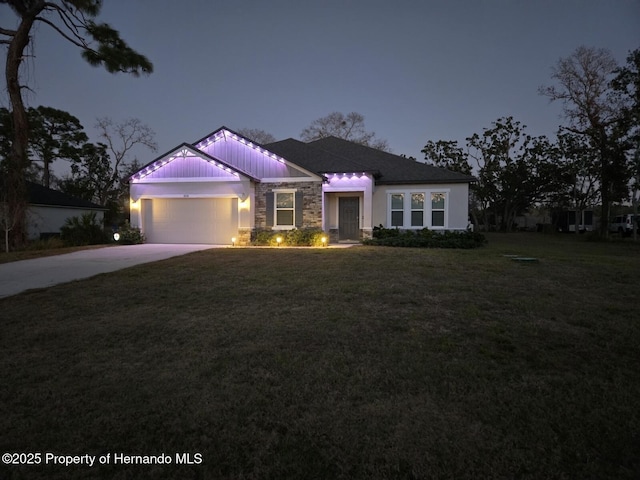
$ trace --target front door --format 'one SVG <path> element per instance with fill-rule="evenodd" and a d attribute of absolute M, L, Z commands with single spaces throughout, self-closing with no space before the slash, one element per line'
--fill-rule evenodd
<path fill-rule="evenodd" d="M 339 240 L 360 240 L 359 229 L 359 197 L 339 197 Z"/>

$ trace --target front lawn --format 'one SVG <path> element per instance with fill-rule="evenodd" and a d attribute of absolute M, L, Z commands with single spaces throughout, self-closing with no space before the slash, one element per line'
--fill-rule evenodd
<path fill-rule="evenodd" d="M 347 249 L 213 249 L 0 300 L 0 377 L 0 451 L 53 453 L 60 455 L 111 455 L 105 465 L 0 465 L 1 479 L 170 478 L 317 479 L 422 478 L 447 479 L 511 478 L 634 479 L 640 477 L 640 301 L 640 247 L 630 243 L 592 243 L 566 235 L 488 235 L 488 246 L 471 250 L 402 249 L 359 246 Z M 150 456 L 169 455 L 171 465 L 114 464 L 115 454 Z M 190 453 L 191 465 L 176 465 L 176 454 Z M 515 263 L 508 255 L 535 257 L 539 262 Z"/>

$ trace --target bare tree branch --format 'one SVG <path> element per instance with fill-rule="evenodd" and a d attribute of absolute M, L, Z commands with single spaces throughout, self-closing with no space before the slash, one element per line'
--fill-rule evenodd
<path fill-rule="evenodd" d="M 5 29 L 0 27 L 0 34 L 13 37 L 14 36 L 18 33 L 16 32 L 18 31 Z"/>
<path fill-rule="evenodd" d="M 63 31 L 56 25 L 47 19 L 42 17 L 36 17 L 36 21 L 37 20 L 46 24 L 50 26 L 60 34 L 60 35 L 71 43 L 83 49 L 87 49 L 91 50 L 87 44 L 83 42 L 74 39 Z"/>

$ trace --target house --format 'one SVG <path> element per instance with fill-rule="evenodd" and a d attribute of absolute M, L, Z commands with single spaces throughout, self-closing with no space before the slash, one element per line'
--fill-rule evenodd
<path fill-rule="evenodd" d="M 61 228 L 68 218 L 81 216 L 85 214 L 95 212 L 98 223 L 102 224 L 104 219 L 104 213 L 107 209 L 96 204 L 32 182 L 27 182 L 27 196 L 28 200 L 27 221 L 28 239 L 37 239 L 59 234 Z"/>
<path fill-rule="evenodd" d="M 104 213 L 107 209 L 96 204 L 32 182 L 26 181 L 27 205 L 26 218 L 27 236 L 31 240 L 59 235 L 60 229 L 65 223 L 68 218 L 81 216 L 85 214 L 95 212 L 97 221 L 102 224 L 104 217 Z M 2 192 L 4 185 L 0 184 L 0 198 L 4 198 Z"/>
<path fill-rule="evenodd" d="M 329 233 L 332 241 L 357 241 L 371 236 L 375 225 L 405 229 L 466 230 L 468 223 L 468 193 L 473 177 L 431 166 L 409 159 L 333 137 L 306 143 L 291 139 L 264 145 L 256 144 L 224 126 L 192 144 L 184 143 L 147 164 L 130 177 L 131 226 L 140 227 L 150 243 L 193 243 L 216 244 L 247 244 L 255 231 L 318 227 Z"/>

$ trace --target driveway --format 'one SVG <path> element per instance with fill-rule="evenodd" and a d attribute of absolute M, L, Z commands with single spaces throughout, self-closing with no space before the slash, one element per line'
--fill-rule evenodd
<path fill-rule="evenodd" d="M 27 290 L 47 287 L 58 284 L 91 277 L 98 274 L 110 272 L 140 264 L 157 261 L 205 249 L 217 248 L 213 245 L 195 245 L 143 244 L 141 245 L 126 245 L 79 251 L 67 254 L 0 264 L 0 298 L 14 295 Z"/>

